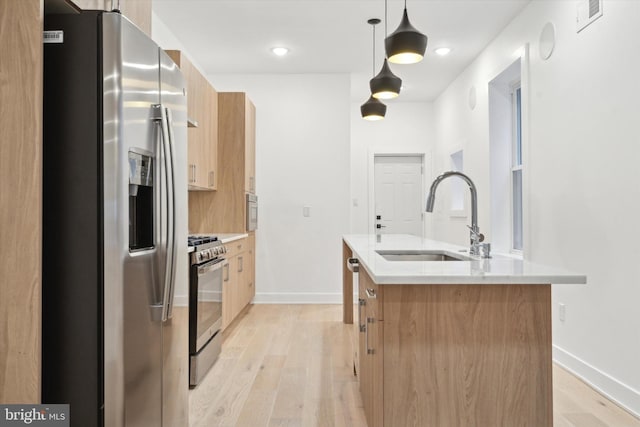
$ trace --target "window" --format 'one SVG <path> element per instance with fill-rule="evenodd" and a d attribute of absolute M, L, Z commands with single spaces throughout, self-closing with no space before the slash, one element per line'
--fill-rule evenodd
<path fill-rule="evenodd" d="M 523 247 L 523 193 L 522 176 L 523 172 L 522 157 L 522 115 L 521 90 L 520 81 L 512 87 L 512 127 L 513 131 L 511 151 L 512 151 L 511 178 L 511 203 L 512 245 L 511 249 L 515 251 L 522 251 Z"/>
<path fill-rule="evenodd" d="M 489 124 L 490 158 L 491 244 L 494 252 L 509 252 L 522 256 L 524 247 L 524 221 L 523 202 L 526 198 L 524 183 L 523 161 L 526 153 L 523 153 L 523 139 L 522 124 L 526 119 L 521 112 L 523 103 L 521 85 L 522 78 L 521 67 L 521 59 L 518 59 L 489 82 Z"/>

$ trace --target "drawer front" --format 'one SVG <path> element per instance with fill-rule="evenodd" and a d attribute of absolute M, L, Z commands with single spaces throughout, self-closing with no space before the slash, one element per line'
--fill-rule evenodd
<path fill-rule="evenodd" d="M 226 248 L 227 248 L 227 252 L 225 256 L 227 259 L 237 255 L 246 251 L 247 245 L 247 238 L 241 238 L 243 239 L 235 240 L 225 244 Z"/>

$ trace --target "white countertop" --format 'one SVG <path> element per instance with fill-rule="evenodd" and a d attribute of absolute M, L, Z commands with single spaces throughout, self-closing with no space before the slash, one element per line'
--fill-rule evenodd
<path fill-rule="evenodd" d="M 447 252 L 453 255 L 460 254 L 468 256 L 468 248 L 410 235 L 380 235 L 380 242 L 375 235 L 345 235 L 344 240 L 360 263 L 361 268 L 365 268 L 375 283 L 382 284 L 586 284 L 586 276 L 578 274 L 558 268 L 533 263 L 505 255 L 493 254 L 491 259 L 483 259 L 478 257 L 468 261 L 388 261 L 375 251 L 380 250 L 414 251 L 418 250 Z"/>

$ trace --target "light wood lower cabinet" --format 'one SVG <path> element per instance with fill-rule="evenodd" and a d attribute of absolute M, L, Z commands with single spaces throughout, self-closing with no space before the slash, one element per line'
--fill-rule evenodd
<path fill-rule="evenodd" d="M 247 252 L 245 266 L 245 281 L 243 299 L 245 305 L 251 303 L 256 293 L 255 284 L 255 253 L 256 249 L 255 238 L 255 233 L 250 233 L 247 239 Z"/>
<path fill-rule="evenodd" d="M 237 257 L 227 258 L 227 261 L 223 269 L 223 282 L 222 305 L 222 331 L 230 325 L 234 318 L 233 302 L 237 297 L 237 275 L 235 265 Z"/>
<path fill-rule="evenodd" d="M 383 342 L 382 337 L 383 328 L 382 309 L 382 295 L 378 286 L 372 282 L 369 276 L 365 273 L 359 276 L 359 327 L 359 336 L 358 343 L 360 390 L 367 422 L 369 427 L 383 427 L 383 402 L 382 398 L 383 372 L 383 358 L 384 354 L 382 346 Z"/>
<path fill-rule="evenodd" d="M 513 426 L 552 427 L 552 387 L 550 285 L 375 285 L 363 267 L 359 273 L 359 297 L 366 302 L 360 311 L 358 341 L 360 390 L 369 427 L 419 427 Z"/>
<path fill-rule="evenodd" d="M 227 258 L 228 265 L 223 272 L 223 330 L 233 322 L 233 321 L 252 300 L 255 294 L 255 237 L 253 233 L 247 238 L 232 242 L 227 245 L 228 249 Z"/>

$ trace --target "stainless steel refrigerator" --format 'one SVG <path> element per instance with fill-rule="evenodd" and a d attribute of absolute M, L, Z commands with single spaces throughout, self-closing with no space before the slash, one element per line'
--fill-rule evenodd
<path fill-rule="evenodd" d="M 182 74 L 168 56 L 147 36 L 117 12 L 86 11 L 77 15 L 46 15 L 44 56 L 43 293 L 42 403 L 70 403 L 71 427 L 171 427 L 188 425 L 188 308 L 174 305 L 174 295 L 188 295 L 187 217 L 186 92 Z"/>

